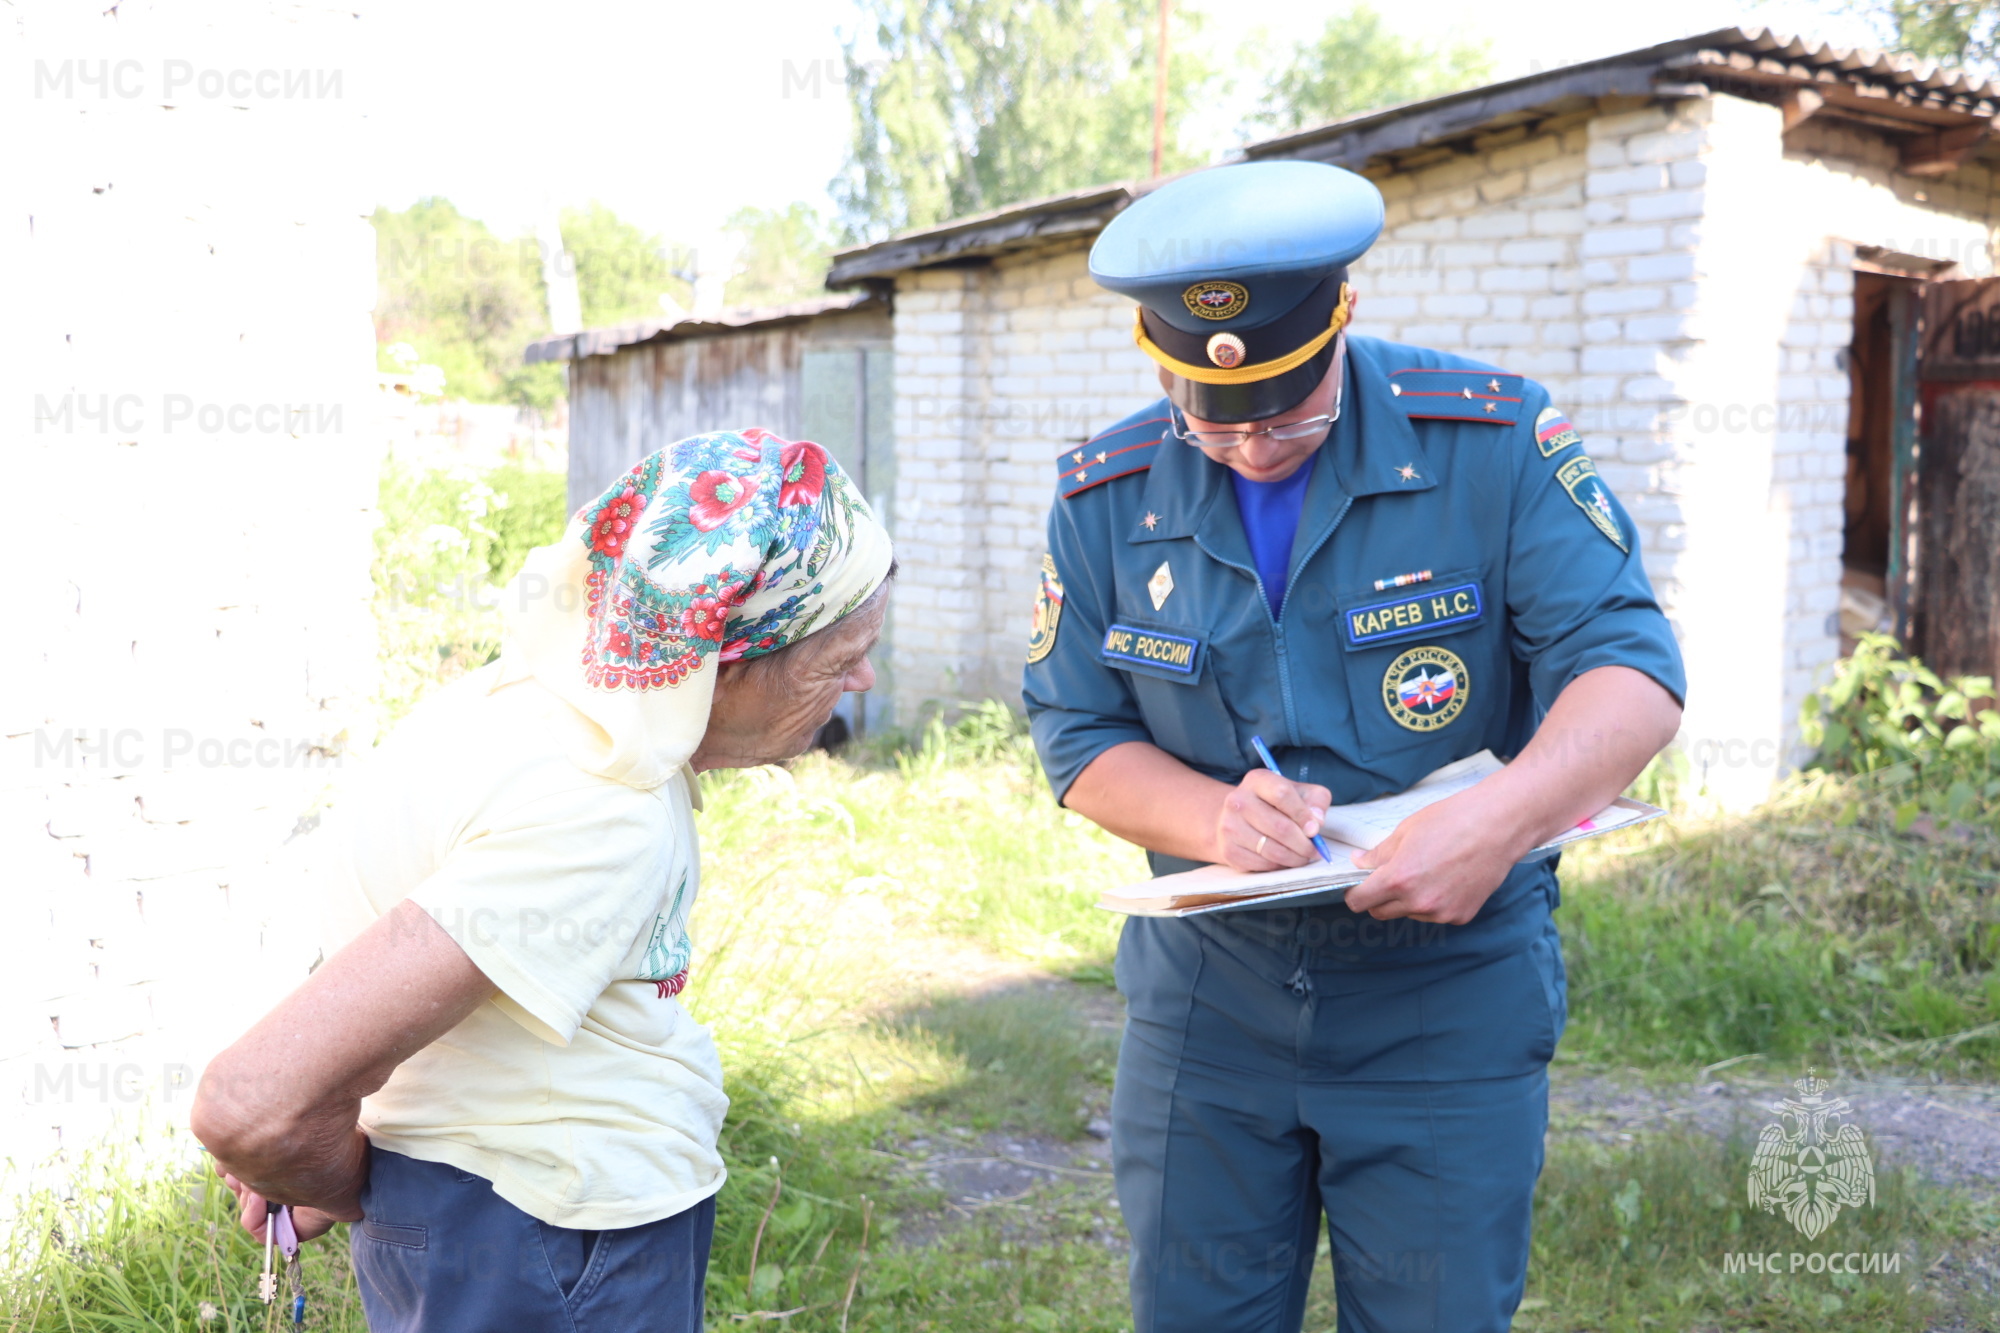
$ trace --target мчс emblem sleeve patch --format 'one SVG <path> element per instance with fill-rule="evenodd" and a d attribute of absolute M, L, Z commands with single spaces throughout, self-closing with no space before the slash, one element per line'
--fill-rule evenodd
<path fill-rule="evenodd" d="M 1035 604 L 1026 660 L 1030 665 L 1041 662 L 1050 654 L 1055 644 L 1063 607 L 1064 592 L 1052 555 L 1045 553 L 1041 560 L 1040 582 Z"/>
<path fill-rule="evenodd" d="M 1611 499 L 1610 493 L 1589 457 L 1578 457 L 1562 465 L 1557 472 L 1557 479 L 1577 506 L 1600 532 L 1623 552 L 1629 553 L 1631 548 Z"/>

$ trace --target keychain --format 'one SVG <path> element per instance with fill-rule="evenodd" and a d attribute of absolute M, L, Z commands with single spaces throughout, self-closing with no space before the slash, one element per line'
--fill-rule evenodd
<path fill-rule="evenodd" d="M 306 1302 L 300 1246 L 289 1206 L 268 1205 L 264 1261 L 258 1284 L 258 1298 L 267 1305 L 273 1304 L 278 1297 L 279 1279 L 274 1270 L 275 1252 L 282 1252 L 285 1258 L 287 1275 L 292 1296 L 292 1322 L 295 1327 L 303 1327 Z"/>

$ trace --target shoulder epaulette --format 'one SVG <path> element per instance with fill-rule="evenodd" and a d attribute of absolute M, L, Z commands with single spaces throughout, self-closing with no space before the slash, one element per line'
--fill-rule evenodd
<path fill-rule="evenodd" d="M 1136 412 L 1083 444 L 1071 447 L 1058 457 L 1059 492 L 1065 500 L 1099 484 L 1147 470 L 1165 435 L 1170 420 L 1165 399 Z"/>
<path fill-rule="evenodd" d="M 1389 372 L 1390 390 L 1409 418 L 1478 421 L 1511 426 L 1519 420 L 1524 396 L 1524 376 L 1476 369 L 1408 368 Z"/>

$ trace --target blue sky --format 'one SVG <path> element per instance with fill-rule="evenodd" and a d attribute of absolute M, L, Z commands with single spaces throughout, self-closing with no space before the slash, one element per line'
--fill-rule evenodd
<path fill-rule="evenodd" d="M 677 240 L 697 242 L 743 203 L 780 207 L 798 198 L 826 204 L 826 184 L 841 165 L 849 122 L 838 74 L 842 36 L 858 24 L 851 0 L 566 0 L 562 5 L 458 0 L 400 0 L 370 12 L 369 131 L 375 142 L 365 182 L 378 201 L 399 208 L 422 194 L 440 194 L 506 232 L 525 228 L 544 205 L 601 199 L 639 224 Z M 1380 4 L 1390 24 L 1425 40 L 1489 39 L 1503 78 L 1730 25 L 1767 26 L 1847 43 L 1867 40 L 1866 27 L 1831 4 L 1689 0 L 1671 5 L 1606 4 L 1605 0 L 1427 0 L 1419 5 Z M 1233 53 L 1260 31 L 1281 46 L 1316 30 L 1333 7 L 1284 0 L 1233 0 L 1203 5 L 1214 50 Z M 1217 99 L 1201 123 L 1217 146 L 1256 92 L 1256 73 L 1245 71 L 1233 96 Z"/>

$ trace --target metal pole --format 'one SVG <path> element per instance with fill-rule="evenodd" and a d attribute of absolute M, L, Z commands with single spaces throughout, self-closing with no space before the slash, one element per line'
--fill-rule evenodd
<path fill-rule="evenodd" d="M 1159 0 L 1159 24 L 1151 173 L 1156 178 L 1161 175 L 1166 119 L 1166 103 L 1168 83 L 1168 23 L 1170 0 Z"/>

